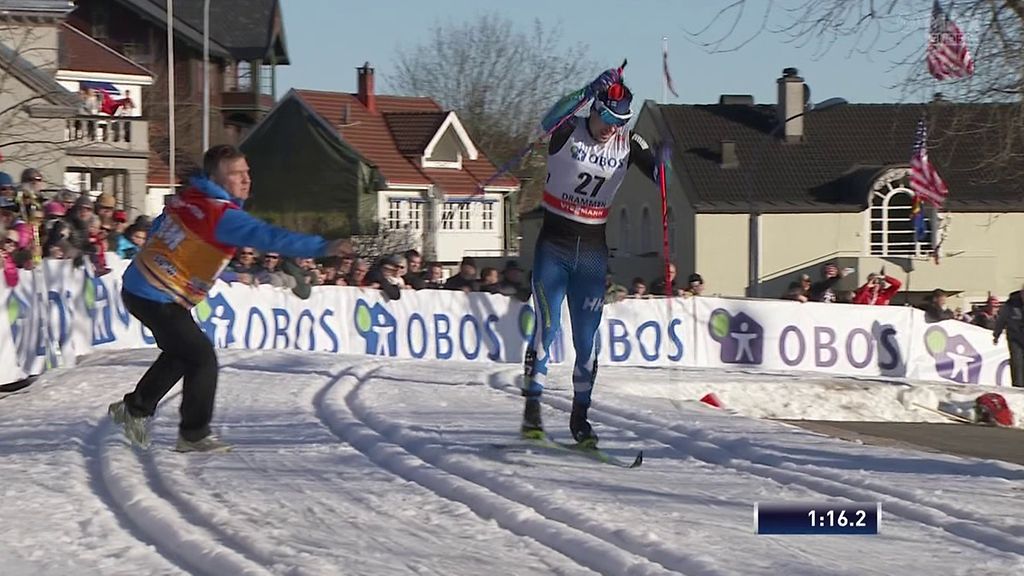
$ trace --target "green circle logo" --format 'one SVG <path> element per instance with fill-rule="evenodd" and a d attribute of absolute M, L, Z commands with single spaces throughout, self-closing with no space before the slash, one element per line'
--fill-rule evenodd
<path fill-rule="evenodd" d="M 717 339 L 722 339 L 728 336 L 730 319 L 728 313 L 720 309 L 712 314 L 709 321 L 711 333 Z"/>
<path fill-rule="evenodd" d="M 926 332 L 925 339 L 926 348 L 932 355 L 936 355 L 946 350 L 948 338 L 944 330 L 933 328 Z"/>
<path fill-rule="evenodd" d="M 96 294 L 95 284 L 93 279 L 87 277 L 84 289 L 84 296 L 87 309 L 91 310 L 95 308 Z"/>
<path fill-rule="evenodd" d="M 364 301 L 360 300 L 357 304 L 355 312 L 355 321 L 357 330 L 361 333 L 367 333 L 371 331 L 372 327 L 372 316 L 369 306 Z"/>
<path fill-rule="evenodd" d="M 17 299 L 12 297 L 8 301 L 7 305 L 8 323 L 13 326 L 19 317 L 21 312 L 21 307 Z"/>
<path fill-rule="evenodd" d="M 529 306 L 522 306 L 519 316 L 519 322 L 521 333 L 524 337 L 532 337 L 536 327 L 536 319 L 533 309 Z"/>
<path fill-rule="evenodd" d="M 197 317 L 200 322 L 205 322 L 211 317 L 212 311 L 208 298 L 200 302 L 196 307 L 196 313 Z"/>

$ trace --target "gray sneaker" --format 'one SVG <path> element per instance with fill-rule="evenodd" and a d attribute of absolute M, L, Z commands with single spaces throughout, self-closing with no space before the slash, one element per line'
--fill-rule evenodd
<path fill-rule="evenodd" d="M 125 436 L 134 444 L 144 448 L 149 445 L 149 437 L 147 427 L 149 418 L 145 417 L 137 417 L 130 414 L 123 400 L 108 405 L 108 413 L 114 422 L 122 426 Z"/>
<path fill-rule="evenodd" d="M 197 441 L 188 441 L 179 435 L 175 449 L 179 452 L 227 452 L 231 450 L 232 446 L 222 441 L 214 435 L 211 434 Z"/>

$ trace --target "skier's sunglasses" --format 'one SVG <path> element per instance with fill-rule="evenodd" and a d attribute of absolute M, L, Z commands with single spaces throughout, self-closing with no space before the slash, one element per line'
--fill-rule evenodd
<path fill-rule="evenodd" d="M 631 119 L 632 114 L 621 116 L 611 111 L 604 103 L 599 100 L 595 100 L 595 107 L 604 123 L 611 126 L 621 126 L 626 124 Z"/>

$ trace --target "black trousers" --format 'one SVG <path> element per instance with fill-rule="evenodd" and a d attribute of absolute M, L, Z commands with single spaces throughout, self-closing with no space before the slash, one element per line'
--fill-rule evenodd
<path fill-rule="evenodd" d="M 1012 387 L 1024 387 L 1024 343 L 1015 340 L 1011 338 L 1007 338 L 1009 350 L 1009 359 Z"/>
<path fill-rule="evenodd" d="M 129 312 L 151 331 L 162 352 L 138 383 L 134 391 L 124 397 L 129 412 L 136 416 L 152 416 L 161 400 L 179 380 L 184 379 L 180 416 L 180 433 L 187 441 L 197 441 L 209 435 L 217 384 L 218 366 L 216 354 L 213 345 L 195 322 L 186 308 L 174 303 L 162 303 L 138 297 L 122 290 L 122 298 Z"/>

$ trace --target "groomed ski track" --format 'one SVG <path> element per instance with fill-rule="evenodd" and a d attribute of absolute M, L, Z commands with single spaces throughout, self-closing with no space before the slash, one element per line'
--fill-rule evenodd
<path fill-rule="evenodd" d="M 50 443 L 68 472 L 52 478 L 41 474 L 55 462 L 41 460 L 30 474 L 63 505 L 82 508 L 53 516 L 42 527 L 84 551 L 75 573 L 246 574 L 679 574 L 699 576 L 742 574 L 886 574 L 902 559 L 908 571 L 930 565 L 950 574 L 1004 574 L 1024 567 L 1024 528 L 1019 508 L 1005 505 L 1024 469 L 1003 463 L 844 443 L 783 424 L 745 418 L 693 404 L 618 394 L 600 387 L 591 416 L 609 452 L 645 449 L 645 467 L 629 471 L 558 454 L 504 452 L 491 446 L 514 438 L 522 402 L 515 384 L 520 367 L 292 353 L 221 352 L 222 373 L 214 427 L 237 448 L 227 455 L 182 455 L 171 451 L 176 435 L 178 396 L 167 397 L 156 419 L 148 452 L 130 448 L 105 415 L 106 405 L 128 390 L 154 357 L 152 350 L 94 354 L 77 368 L 45 374 L 20 409 L 39 418 L 20 418 L 19 429 L 44 428 L 57 416 L 68 424 L 54 427 L 50 440 L 1 453 L 5 461 L 37 457 L 32 446 Z M 836 500 L 883 502 L 883 535 L 869 538 L 765 537 L 752 534 L 753 501 Z M 570 394 L 555 384 L 545 396 L 545 419 L 550 432 L 565 437 Z M 2 558 L 34 567 L 34 573 L 60 573 L 66 566 L 38 557 L 27 539 Z M 1 511 L 6 519 L 13 502 L 8 488 Z M 645 370 L 651 377 L 670 378 L 671 372 Z M 607 368 L 601 378 L 613 380 L 619 370 Z M 929 479 L 942 483 L 941 489 L 927 489 Z M 870 558 L 887 560 L 874 568 Z"/>

